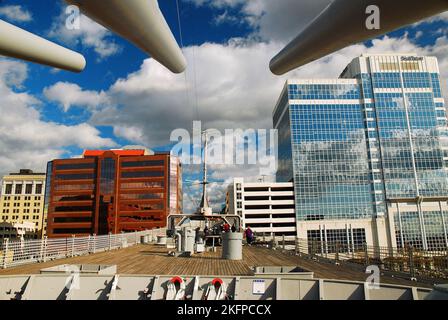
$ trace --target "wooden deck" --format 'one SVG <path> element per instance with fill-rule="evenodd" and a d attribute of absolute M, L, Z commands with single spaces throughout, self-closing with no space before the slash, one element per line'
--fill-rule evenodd
<path fill-rule="evenodd" d="M 172 275 L 254 275 L 250 267 L 257 266 L 297 266 L 314 273 L 314 278 L 365 281 L 367 277 L 365 273 L 332 264 L 319 262 L 294 256 L 287 255 L 280 252 L 258 247 L 244 247 L 242 261 L 232 261 L 220 259 L 220 251 L 213 253 L 205 253 L 191 257 L 170 257 L 166 248 L 153 245 L 138 245 L 129 248 L 48 262 L 28 265 L 9 269 L 0 269 L 0 275 L 39 274 L 41 269 L 64 264 L 96 264 L 117 265 L 118 274 Z M 425 287 L 431 286 L 402 279 L 387 277 L 381 277 L 381 282 L 386 283 Z"/>

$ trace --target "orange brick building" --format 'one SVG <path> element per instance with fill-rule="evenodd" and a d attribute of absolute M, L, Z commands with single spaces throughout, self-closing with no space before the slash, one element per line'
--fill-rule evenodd
<path fill-rule="evenodd" d="M 48 163 L 46 188 L 45 209 L 47 216 L 47 234 L 49 238 L 92 235 L 90 234 L 102 235 L 112 233 L 130 232 L 156 228 L 166 226 L 166 218 L 171 213 L 180 213 L 182 209 L 182 169 L 179 159 L 164 153 L 156 154 L 149 154 L 144 150 L 111 150 L 109 151 L 85 151 L 83 158 L 54 160 Z"/>

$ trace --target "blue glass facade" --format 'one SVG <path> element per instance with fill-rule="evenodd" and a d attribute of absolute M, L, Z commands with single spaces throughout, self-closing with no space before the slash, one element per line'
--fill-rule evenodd
<path fill-rule="evenodd" d="M 295 186 L 296 212 L 298 221 L 354 219 L 387 216 L 387 204 L 391 202 L 408 201 L 418 203 L 417 199 L 446 199 L 448 195 L 448 179 L 445 147 L 442 141 L 447 135 L 446 114 L 436 61 L 417 57 L 410 59 L 399 56 L 373 56 L 356 58 L 344 71 L 339 80 L 306 80 L 288 81 L 274 112 L 274 127 L 279 130 L 279 170 L 277 177 L 278 182 L 292 180 Z M 414 213 L 407 213 L 400 225 L 396 220 L 397 240 L 402 244 L 403 235 L 409 239 L 421 236 L 429 238 L 446 239 L 446 232 L 440 228 L 444 211 L 430 211 L 425 217 L 418 210 Z M 415 231 L 415 214 L 420 218 L 426 232 Z"/>

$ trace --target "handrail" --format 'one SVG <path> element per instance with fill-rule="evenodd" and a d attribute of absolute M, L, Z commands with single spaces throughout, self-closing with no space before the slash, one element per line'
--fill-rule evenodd
<path fill-rule="evenodd" d="M 4 239 L 0 246 L 0 268 L 4 269 L 27 264 L 43 262 L 51 260 L 61 259 L 124 248 L 141 243 L 141 236 L 149 236 L 152 242 L 156 240 L 157 235 L 166 234 L 166 229 L 154 229 L 130 233 L 126 233 L 102 235 L 98 236 L 94 235 L 83 237 L 58 238 L 52 239 L 45 237 L 43 239 L 19 240 Z"/>

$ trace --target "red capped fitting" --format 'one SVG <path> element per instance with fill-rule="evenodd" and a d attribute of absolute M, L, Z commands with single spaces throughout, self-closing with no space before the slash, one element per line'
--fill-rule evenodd
<path fill-rule="evenodd" d="M 217 284 L 221 285 L 225 282 L 223 280 L 219 278 L 216 278 L 212 280 L 212 285 L 216 286 Z"/>
<path fill-rule="evenodd" d="M 171 283 L 176 284 L 176 283 L 181 284 L 183 283 L 183 279 L 177 276 L 175 277 L 173 277 L 170 281 Z"/>

